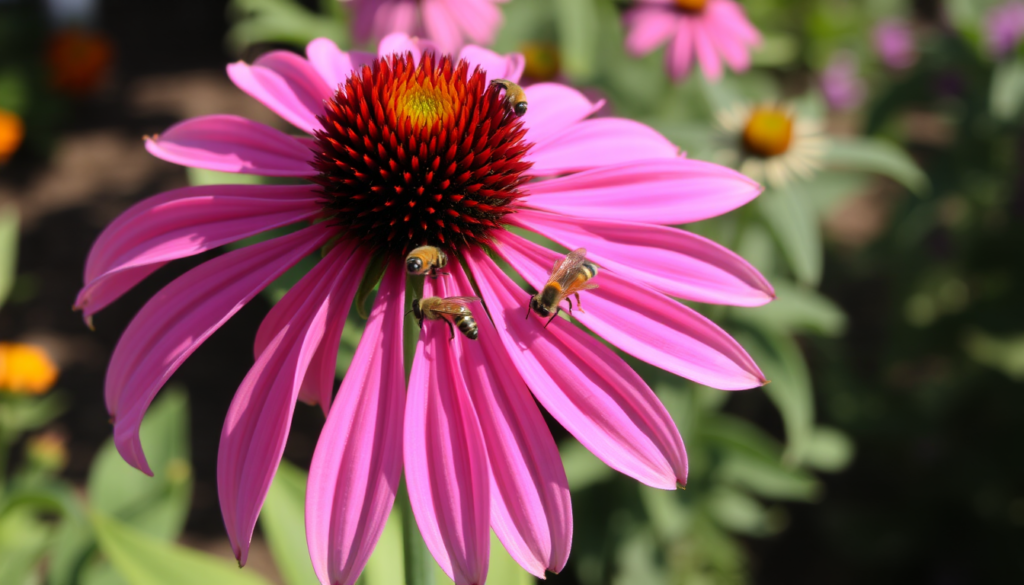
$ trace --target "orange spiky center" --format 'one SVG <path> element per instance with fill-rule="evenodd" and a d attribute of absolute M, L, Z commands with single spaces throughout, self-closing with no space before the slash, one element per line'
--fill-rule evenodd
<path fill-rule="evenodd" d="M 707 0 L 675 0 L 675 6 L 679 9 L 685 12 L 696 13 L 703 11 L 707 3 Z"/>
<path fill-rule="evenodd" d="M 401 255 L 420 245 L 435 245 L 452 251 L 464 245 L 486 243 L 491 231 L 506 225 L 502 218 L 514 210 L 531 164 L 522 160 L 531 145 L 523 140 L 527 131 L 520 120 L 505 107 L 499 88 L 489 86 L 481 69 L 470 72 L 467 62 L 425 55 L 417 66 L 410 53 L 378 60 L 353 74 L 326 105 L 325 112 L 319 119 L 324 129 L 316 133 L 314 167 L 319 173 L 314 180 L 322 187 L 325 211 L 341 229 L 377 251 Z"/>
<path fill-rule="evenodd" d="M 752 112 L 743 133 L 743 143 L 746 150 L 755 155 L 763 157 L 771 157 L 785 153 L 788 149 L 792 140 L 793 128 L 793 119 L 788 113 L 780 109 L 772 107 L 759 107 Z"/>

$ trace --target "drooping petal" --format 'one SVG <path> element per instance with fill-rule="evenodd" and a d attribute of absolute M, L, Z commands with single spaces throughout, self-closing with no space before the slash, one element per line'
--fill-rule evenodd
<path fill-rule="evenodd" d="M 290 51 L 272 51 L 261 56 L 251 65 L 240 61 L 227 66 L 228 76 L 236 86 L 296 127 L 311 135 L 322 126 L 315 117 L 323 112 L 323 101 L 332 97 L 332 90 L 309 61 Z"/>
<path fill-rule="evenodd" d="M 525 59 L 522 54 L 514 53 L 506 56 L 476 45 L 469 45 L 462 48 L 458 59 L 467 61 L 471 72 L 478 66 L 486 72 L 486 79 L 488 83 L 494 79 L 504 79 L 518 83 L 525 68 Z"/>
<path fill-rule="evenodd" d="M 641 56 L 650 53 L 670 39 L 677 30 L 676 24 L 679 19 L 668 10 L 661 7 L 638 5 L 627 13 L 625 17 L 629 30 L 625 42 L 626 49 L 635 56 Z"/>
<path fill-rule="evenodd" d="M 339 242 L 331 252 L 341 254 L 347 261 L 328 270 L 322 261 L 304 278 L 329 279 L 338 274 L 338 285 L 331 290 L 328 299 L 328 313 L 326 330 L 311 360 L 300 390 L 299 399 L 310 404 L 320 404 L 326 415 L 330 406 L 336 370 L 338 348 L 346 319 L 353 299 L 369 259 L 365 252 L 357 248 L 354 241 L 346 239 Z M 254 355 L 257 359 L 282 329 L 288 327 L 307 296 L 304 290 L 295 287 L 273 307 L 264 319 L 256 335 L 254 346 Z"/>
<path fill-rule="evenodd" d="M 306 46 L 307 59 L 324 81 L 328 88 L 336 90 L 343 84 L 354 71 L 359 69 L 364 65 L 370 65 L 377 56 L 373 54 L 357 51 L 341 51 L 333 41 L 322 37 L 313 40 Z"/>
<path fill-rule="evenodd" d="M 751 60 L 749 49 L 743 42 L 731 35 L 728 27 L 709 15 L 706 20 L 708 31 L 707 35 L 717 52 L 733 71 L 740 72 L 747 70 L 750 66 Z"/>
<path fill-rule="evenodd" d="M 449 7 L 441 0 L 424 0 L 420 3 L 423 25 L 429 38 L 435 42 L 442 53 L 447 54 L 454 54 L 463 43 L 463 36 Z"/>
<path fill-rule="evenodd" d="M 528 306 L 529 295 L 523 291 L 483 252 L 475 251 L 468 255 L 468 262 L 498 333 L 512 360 L 537 399 L 562 425 L 599 458 L 611 467 L 652 487 L 670 489 L 685 483 L 687 470 L 686 457 L 680 435 L 667 411 L 644 381 L 619 357 L 602 343 L 562 319 L 556 319 L 547 327 L 535 317 L 523 319 L 524 311 Z"/>
<path fill-rule="evenodd" d="M 410 374 L 404 438 L 405 473 L 412 510 L 428 548 L 443 570 L 458 585 L 482 585 L 486 578 L 489 558 L 490 474 L 483 434 L 452 346 L 462 340 L 450 341 L 448 326 L 440 321 L 428 321 L 424 325 Z M 432 283 L 428 278 L 424 284 L 424 297 L 433 296 Z"/>
<path fill-rule="evenodd" d="M 741 306 L 759 306 L 771 301 L 775 295 L 770 284 L 755 268 L 734 252 L 710 240 L 686 231 L 668 227 L 607 220 L 595 220 L 567 217 L 529 210 L 522 210 L 510 217 L 512 223 L 541 234 L 569 249 L 586 248 L 588 259 L 623 276 L 649 285 L 666 294 L 700 302 Z"/>
<path fill-rule="evenodd" d="M 643 161 L 600 168 L 558 178 L 526 184 L 522 188 L 530 194 L 525 203 L 530 207 L 578 217 L 638 222 L 665 225 L 689 223 L 717 216 L 742 206 L 757 196 L 764 189 L 754 181 L 735 171 L 716 164 L 682 158 Z"/>
<path fill-rule="evenodd" d="M 528 110 L 521 119 L 528 131 L 525 139 L 536 144 L 542 143 L 552 136 L 557 134 L 594 113 L 604 105 L 604 100 L 594 103 L 578 91 L 565 85 L 557 83 L 539 83 L 524 88 L 528 103 Z"/>
<path fill-rule="evenodd" d="M 666 52 L 666 62 L 668 70 L 675 80 L 680 80 L 687 76 L 692 68 L 694 46 L 693 27 L 691 18 L 680 18 L 677 22 L 675 34 Z"/>
<path fill-rule="evenodd" d="M 478 45 L 488 46 L 492 44 L 496 35 L 502 24 L 503 19 L 500 9 L 490 0 L 442 0 L 447 6 L 449 12 L 461 30 L 470 41 Z"/>
<path fill-rule="evenodd" d="M 506 351 L 497 333 L 481 307 L 475 307 L 479 332 L 477 341 L 467 341 L 458 336 L 452 345 L 456 359 L 460 365 L 483 430 L 491 471 L 491 526 L 510 554 L 524 569 L 543 579 L 546 570 L 559 573 L 567 563 L 572 537 L 572 512 L 568 484 L 559 453 L 548 427 L 529 390 Z M 437 296 L 474 296 L 473 288 L 459 264 L 455 262 L 449 269 L 455 285 L 446 279 L 437 279 Z"/>
<path fill-rule="evenodd" d="M 365 331 L 319 438 L 310 468 L 306 499 L 306 537 L 314 569 L 323 584 L 352 585 L 358 578 L 381 534 L 395 498 L 402 471 L 403 415 L 405 401 L 402 333 L 405 281 L 404 269 L 396 264 L 385 274 Z"/>
<path fill-rule="evenodd" d="M 313 156 L 303 143 L 271 127 L 235 115 L 211 115 L 188 119 L 172 126 L 162 134 L 146 140 L 146 148 L 153 156 L 175 164 L 224 172 L 247 173 L 268 176 L 306 177 L 315 174 L 308 162 Z"/>
<path fill-rule="evenodd" d="M 560 133 L 549 138 L 529 151 L 527 159 L 534 163 L 529 172 L 536 176 L 558 175 L 611 165 L 622 164 L 649 159 L 674 158 L 679 155 L 679 149 L 660 133 L 645 124 L 622 118 L 598 118 L 579 122 Z"/>
<path fill-rule="evenodd" d="M 721 78 L 723 71 L 721 60 L 716 52 L 707 29 L 704 17 L 698 17 L 690 21 L 692 24 L 692 31 L 697 59 L 700 64 L 702 72 L 707 79 L 711 81 L 716 81 Z"/>
<path fill-rule="evenodd" d="M 105 382 L 105 402 L 114 422 L 114 439 L 119 453 L 131 465 L 151 475 L 139 439 L 139 427 L 146 409 L 160 388 L 187 357 L 227 320 L 261 290 L 302 258 L 321 246 L 331 234 L 330 227 L 321 222 L 297 232 L 227 253 L 196 267 L 164 287 L 140 310 L 122 335 L 111 358 Z"/>
<path fill-rule="evenodd" d="M 344 267 L 350 257 L 350 249 L 335 248 L 297 283 L 278 305 L 278 315 L 286 314 L 286 322 L 277 329 L 236 392 L 226 416 L 218 448 L 217 483 L 220 506 L 230 542 L 240 565 L 245 564 L 255 523 L 283 453 L 301 383 L 327 328 L 333 292 L 344 286 Z"/>
<path fill-rule="evenodd" d="M 317 193 L 308 186 L 268 186 L 218 185 L 176 189 L 149 198 L 132 206 L 104 229 L 91 248 L 86 264 L 84 277 L 85 285 L 76 298 L 75 308 L 83 311 L 86 320 L 122 295 L 168 261 L 188 257 L 267 230 L 311 218 L 320 210 Z"/>
<path fill-rule="evenodd" d="M 726 28 L 729 34 L 735 37 L 746 45 L 755 46 L 760 44 L 762 40 L 761 34 L 750 22 L 741 6 L 732 0 L 721 0 L 708 3 L 705 11 L 707 18 L 714 19 L 719 28 Z"/>
<path fill-rule="evenodd" d="M 610 271 L 603 271 L 592 281 L 600 287 L 580 294 L 586 301 L 585 312 L 578 310 L 572 315 L 601 337 L 626 352 L 657 367 L 702 384 L 725 390 L 747 389 L 763 385 L 767 380 L 744 349 L 720 327 L 690 308 L 645 287 L 636 285 Z M 497 239 L 502 245 L 496 249 L 537 291 L 543 287 L 550 273 L 550 266 L 562 255 L 507 232 L 500 232 Z"/>
<path fill-rule="evenodd" d="M 414 63 L 417 67 L 424 52 L 438 52 L 437 46 L 431 40 L 410 37 L 409 35 L 402 32 L 395 32 L 386 36 L 379 42 L 378 53 L 380 57 L 384 57 L 395 54 L 400 56 L 411 52 Z"/>

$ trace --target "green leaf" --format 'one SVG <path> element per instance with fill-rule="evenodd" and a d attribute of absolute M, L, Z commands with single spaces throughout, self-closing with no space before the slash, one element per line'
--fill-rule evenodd
<path fill-rule="evenodd" d="M 306 544 L 306 537 L 304 521 L 304 508 L 307 473 L 286 461 L 282 460 L 269 490 L 259 517 L 260 525 L 275 563 L 287 585 L 315 585 L 319 583 L 312 566 Z"/>
<path fill-rule="evenodd" d="M 759 501 L 738 490 L 731 489 L 720 485 L 710 494 L 706 503 L 709 512 L 716 521 L 727 529 L 737 533 L 753 536 L 764 536 L 770 533 L 767 527 L 768 518 L 765 508 Z"/>
<path fill-rule="evenodd" d="M 396 502 L 386 522 L 382 535 L 368 561 L 360 580 L 360 585 L 400 585 L 405 583 L 405 576 L 403 542 L 402 522 L 400 502 Z M 404 492 L 398 496 L 404 497 Z"/>
<path fill-rule="evenodd" d="M 380 281 L 387 267 L 387 261 L 385 257 L 379 255 L 372 258 L 369 265 L 357 290 L 354 300 L 355 307 L 359 316 L 364 320 L 368 318 L 369 314 L 369 309 L 367 306 L 367 301 L 371 293 L 376 287 Z"/>
<path fill-rule="evenodd" d="M 70 402 L 67 395 L 63 392 L 53 392 L 43 397 L 23 395 L 0 394 L 0 436 L 12 437 L 30 431 L 41 428 L 48 424 L 61 415 L 69 408 Z"/>
<path fill-rule="evenodd" d="M 24 507 L 9 512 L 0 517 L 0 584 L 22 585 L 33 582 L 28 580 L 30 576 L 38 571 L 36 566 L 45 552 L 51 530 L 49 525 L 38 519 L 32 509 Z"/>
<path fill-rule="evenodd" d="M 267 184 L 266 178 L 258 175 L 238 173 L 231 173 L 191 167 L 187 167 L 186 170 L 188 181 L 191 186 L 223 185 L 228 184 L 251 185 Z"/>
<path fill-rule="evenodd" d="M 751 54 L 753 65 L 760 67 L 778 67 L 788 65 L 794 62 L 799 55 L 800 47 L 799 40 L 791 34 L 763 34 L 763 42 Z"/>
<path fill-rule="evenodd" d="M 1019 115 L 1024 104 L 1024 61 L 1019 58 L 997 64 L 993 73 L 990 94 L 990 112 L 995 119 L 1007 122 L 1011 121 Z"/>
<path fill-rule="evenodd" d="M 101 549 L 118 571 L 132 585 L 180 585 L 186 583 L 229 585 L 269 585 L 269 581 L 251 569 L 239 569 L 235 561 L 218 557 L 166 541 L 134 528 L 95 510 L 90 517 Z"/>
<path fill-rule="evenodd" d="M 235 54 L 241 54 L 254 45 L 265 43 L 290 44 L 301 48 L 316 37 L 326 37 L 343 47 L 348 46 L 349 40 L 346 23 L 341 19 L 342 13 L 323 3 L 321 7 L 330 9 L 332 18 L 324 14 L 312 11 L 293 0 L 233 0 L 228 6 L 229 19 L 234 22 L 229 30 L 225 41 Z"/>
<path fill-rule="evenodd" d="M 12 205 L 0 206 L 0 308 L 5 303 L 13 287 L 16 276 L 20 217 L 17 208 Z"/>
<path fill-rule="evenodd" d="M 190 455 L 187 393 L 181 388 L 167 388 L 149 410 L 141 426 L 141 440 L 154 476 L 150 477 L 125 463 L 110 439 L 101 447 L 89 472 L 87 487 L 91 507 L 98 512 L 128 523 L 134 528 L 151 535 L 169 540 L 177 538 L 184 527 L 190 506 L 192 489 L 192 474 Z"/>
<path fill-rule="evenodd" d="M 1001 337 L 997 337 L 981 331 L 974 331 L 967 335 L 964 346 L 968 354 L 974 361 L 997 370 L 1013 380 L 1018 381 L 1024 381 L 1024 334 Z"/>
<path fill-rule="evenodd" d="M 831 167 L 879 174 L 894 180 L 916 194 L 922 194 L 929 189 L 929 179 L 904 149 L 885 139 L 869 137 L 834 138 L 830 143 L 824 159 L 825 164 Z"/>
<path fill-rule="evenodd" d="M 716 478 L 719 482 L 747 490 L 761 497 L 778 500 L 813 502 L 819 498 L 821 491 L 821 485 L 813 475 L 803 470 L 785 467 L 779 459 L 771 460 L 751 457 L 740 453 L 731 453 L 724 458 L 716 471 Z"/>
<path fill-rule="evenodd" d="M 814 431 L 804 457 L 804 464 L 824 472 L 836 473 L 845 469 L 852 462 L 855 452 L 855 444 L 847 434 L 835 428 L 819 426 Z"/>
<path fill-rule="evenodd" d="M 554 0 L 554 4 L 562 69 L 565 74 L 576 82 L 588 81 L 596 75 L 597 63 L 596 58 L 600 29 L 600 25 L 594 0 Z"/>
<path fill-rule="evenodd" d="M 777 298 L 765 306 L 753 308 L 739 307 L 731 309 L 732 315 L 740 321 L 782 333 L 810 333 L 827 337 L 839 337 L 845 332 L 847 324 L 846 315 L 834 301 L 813 290 L 776 278 L 773 282 Z"/>
<path fill-rule="evenodd" d="M 775 237 L 797 280 L 804 284 L 815 287 L 820 283 L 823 266 L 823 248 L 820 225 L 806 194 L 798 185 L 790 185 L 783 189 L 771 190 L 764 193 L 757 199 L 758 209 Z"/>

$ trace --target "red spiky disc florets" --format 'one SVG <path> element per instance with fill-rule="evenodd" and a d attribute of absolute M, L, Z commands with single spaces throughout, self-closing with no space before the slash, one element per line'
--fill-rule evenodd
<path fill-rule="evenodd" d="M 326 105 L 324 115 L 319 118 L 324 130 L 317 132 L 314 165 L 319 174 L 315 180 L 323 189 L 326 209 L 340 227 L 376 250 L 400 254 L 423 244 L 454 250 L 463 245 L 486 243 L 490 231 L 503 225 L 503 217 L 512 212 L 531 163 L 522 160 L 530 145 L 523 140 L 527 129 L 504 105 L 498 87 L 489 87 L 480 68 L 471 73 L 465 60 L 454 66 L 449 56 L 438 59 L 427 53 L 417 67 L 411 55 L 383 58 L 353 74 Z"/>

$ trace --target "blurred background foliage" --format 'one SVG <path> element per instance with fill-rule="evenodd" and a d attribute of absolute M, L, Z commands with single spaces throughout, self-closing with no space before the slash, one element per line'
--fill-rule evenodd
<path fill-rule="evenodd" d="M 764 308 L 697 307 L 737 336 L 772 382 L 762 389 L 730 393 L 697 386 L 627 357 L 667 405 L 683 435 L 692 466 L 686 491 L 651 490 L 608 469 L 552 422 L 572 488 L 575 526 L 571 565 L 551 583 L 606 584 L 860 583 L 871 581 L 949 584 L 1018 582 L 1024 578 L 1024 469 L 1021 465 L 1024 415 L 1024 263 L 1024 185 L 1018 172 L 1024 161 L 1024 47 L 992 45 L 991 16 L 1008 2 L 984 0 L 742 0 L 743 8 L 765 37 L 750 71 L 709 84 L 697 71 L 676 84 L 665 74 L 663 49 L 637 59 L 624 51 L 621 15 L 630 3 L 610 0 L 511 0 L 494 50 L 527 55 L 526 83 L 557 79 L 608 103 L 599 114 L 630 117 L 655 127 L 693 157 L 763 172 L 767 157 L 753 157 L 741 134 L 758 108 L 780 109 L 814 136 L 810 172 L 767 183 L 760 200 L 727 216 L 685 227 L 742 253 L 774 283 L 778 299 Z M 0 391 L 0 583 L 162 584 L 188 582 L 313 584 L 302 531 L 303 469 L 312 448 L 292 447 L 275 480 L 259 525 L 273 561 L 271 571 L 231 569 L 233 562 L 187 546 L 189 531 L 221 536 L 216 508 L 199 508 L 192 496 L 213 474 L 190 456 L 189 400 L 183 389 L 165 391 L 142 429 L 157 475 L 150 479 L 124 465 L 109 440 L 97 449 L 86 474 L 65 472 L 59 448 L 80 438 L 60 433 L 71 405 L 102 402 L 98 383 L 83 394 L 26 395 Z M 5 1 L 0 3 L 0 114 L 18 119 L 0 178 L 18 186 L 28 167 L 43 172 L 54 141 L 106 94 L 123 91 L 132 36 L 108 35 L 107 23 L 125 3 Z M 253 57 L 274 47 L 297 48 L 324 35 L 345 48 L 353 47 L 348 4 L 331 0 L 228 0 L 216 31 L 225 53 L 209 55 L 206 63 Z M 13 299 L 0 315 L 0 339 L 15 339 L 28 327 L 11 313 L 26 310 L 42 296 L 32 273 L 16 271 L 19 217 L 11 205 L 0 209 L 0 300 Z M 402 511 L 398 505 L 362 580 L 367 585 L 402 582 Z M 531 583 L 495 542 L 490 583 Z M 338 376 L 345 375 L 362 328 L 355 308 L 339 352 Z M 258 180 L 189 169 L 192 184 Z M 277 301 L 301 273 L 301 266 L 266 290 L 266 305 Z M 193 400 L 208 400 L 201 375 L 182 370 Z M 298 413 L 306 436 L 315 437 L 322 418 L 312 408 Z M 202 418 L 218 429 L 228 397 Z M 95 8 L 61 13 L 52 7 L 64 4 Z M 230 397 L 231 386 L 209 390 Z"/>

